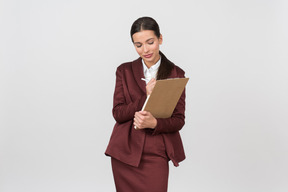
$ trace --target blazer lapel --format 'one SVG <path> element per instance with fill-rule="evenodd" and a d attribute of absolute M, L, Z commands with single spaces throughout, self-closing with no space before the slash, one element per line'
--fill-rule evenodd
<path fill-rule="evenodd" d="M 144 78 L 144 74 L 143 70 L 142 59 L 140 56 L 137 60 L 133 61 L 132 65 L 132 69 L 134 77 L 138 85 L 145 94 L 146 94 L 146 85 L 145 81 L 141 80 L 141 78 Z"/>

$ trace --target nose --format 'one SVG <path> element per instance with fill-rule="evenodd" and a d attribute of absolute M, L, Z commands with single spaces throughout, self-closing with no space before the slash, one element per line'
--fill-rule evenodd
<path fill-rule="evenodd" d="M 147 53 L 148 52 L 148 48 L 147 45 L 142 46 L 144 47 L 144 52 Z"/>

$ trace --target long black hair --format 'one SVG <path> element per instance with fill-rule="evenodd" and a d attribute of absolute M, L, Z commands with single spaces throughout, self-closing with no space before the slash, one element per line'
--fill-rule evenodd
<path fill-rule="evenodd" d="M 154 31 L 155 34 L 159 39 L 161 35 L 159 26 L 158 24 L 153 18 L 149 17 L 142 17 L 134 21 L 134 22 L 131 27 L 130 33 L 132 41 L 133 43 L 134 41 L 132 36 L 136 33 L 145 30 L 150 30 Z M 167 79 L 171 73 L 172 69 L 174 68 L 174 64 L 169 60 L 167 58 L 160 50 L 159 53 L 161 57 L 161 63 L 158 70 L 157 76 L 157 80 L 163 79 Z"/>

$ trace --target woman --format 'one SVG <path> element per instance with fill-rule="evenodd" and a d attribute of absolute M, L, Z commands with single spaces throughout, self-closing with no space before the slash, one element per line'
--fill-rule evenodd
<path fill-rule="evenodd" d="M 163 192 L 167 191 L 169 170 L 168 161 L 172 160 L 173 164 L 177 167 L 179 162 L 185 159 L 184 151 L 179 131 L 183 127 L 185 118 L 185 90 L 183 93 L 171 117 L 166 119 L 154 118 L 152 114 L 146 111 L 140 111 L 146 99 L 147 95 L 151 94 L 157 80 L 171 78 L 184 78 L 184 71 L 166 58 L 159 48 L 162 43 L 163 39 L 156 21 L 149 17 L 143 17 L 136 20 L 131 27 L 130 35 L 135 48 L 140 57 L 136 60 L 122 64 L 117 68 L 116 75 L 116 83 L 114 95 L 113 110 L 113 115 L 116 121 L 110 140 L 109 144 L 106 150 L 105 154 L 111 157 L 113 174 L 117 192 Z"/>

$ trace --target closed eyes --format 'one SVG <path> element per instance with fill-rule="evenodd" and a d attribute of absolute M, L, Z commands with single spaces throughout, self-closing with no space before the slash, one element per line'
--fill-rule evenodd
<path fill-rule="evenodd" d="M 139 48 L 143 45 L 140 43 L 135 43 L 134 45 L 138 48 Z M 154 41 L 148 41 L 147 43 L 150 45 L 154 44 Z"/>
<path fill-rule="evenodd" d="M 148 44 L 152 45 L 154 42 L 155 41 L 149 41 Z"/>

